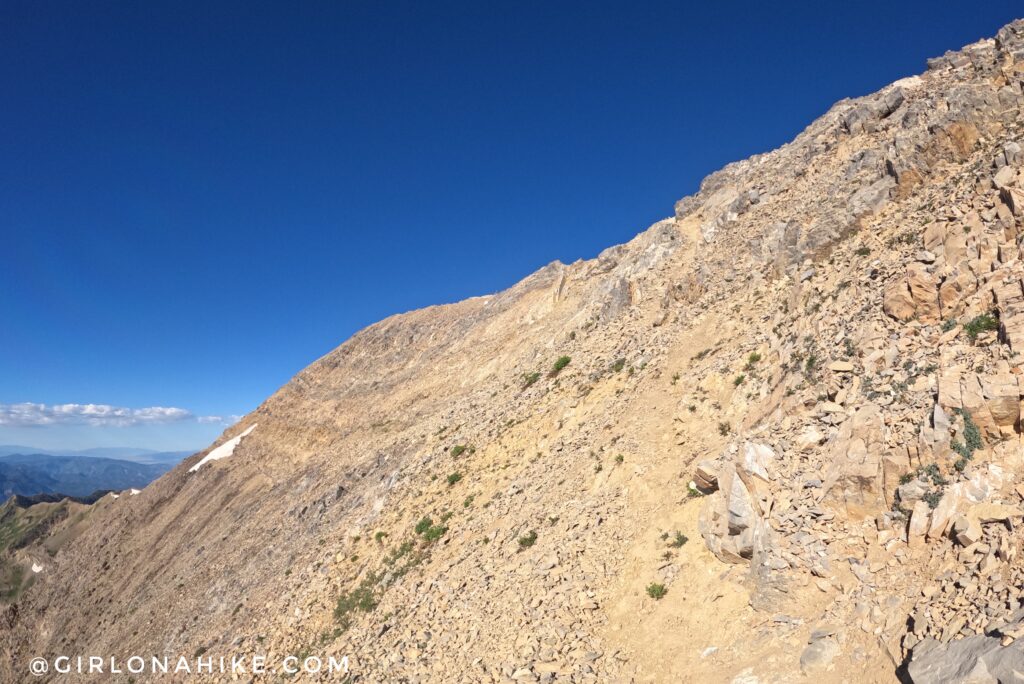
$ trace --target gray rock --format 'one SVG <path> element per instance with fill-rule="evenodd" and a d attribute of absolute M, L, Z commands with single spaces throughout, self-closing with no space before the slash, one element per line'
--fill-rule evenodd
<path fill-rule="evenodd" d="M 836 641 L 830 638 L 821 638 L 814 641 L 805 648 L 800 657 L 800 663 L 801 671 L 805 674 L 811 674 L 826 671 L 840 651 L 840 647 Z"/>
<path fill-rule="evenodd" d="M 863 187 L 854 192 L 849 201 L 849 210 L 854 217 L 877 213 L 889 200 L 896 181 L 890 176 L 886 176 L 871 184 Z"/>
<path fill-rule="evenodd" d="M 953 682 L 967 684 L 1001 684 L 1020 681 L 1019 673 L 1024 672 L 1024 641 L 1016 641 L 1007 646 L 1002 646 L 998 637 L 976 635 L 943 644 L 933 639 L 926 639 L 914 649 L 907 671 L 913 684 L 949 684 Z"/>

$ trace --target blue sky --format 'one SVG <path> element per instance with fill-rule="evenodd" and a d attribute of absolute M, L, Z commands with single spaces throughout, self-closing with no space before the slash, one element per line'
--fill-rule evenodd
<path fill-rule="evenodd" d="M 5 2 L 0 14 L 0 239 L 0 442 L 55 448 L 131 445 L 162 449 L 201 448 L 301 369 L 359 329 L 392 313 L 503 289 L 549 261 L 588 258 L 670 214 L 675 200 L 694 191 L 702 177 L 726 163 L 785 143 L 839 98 L 864 94 L 925 67 L 925 59 L 992 33 L 1013 18 L 1017 2 L 982 3 L 407 2 L 152 3 Z"/>

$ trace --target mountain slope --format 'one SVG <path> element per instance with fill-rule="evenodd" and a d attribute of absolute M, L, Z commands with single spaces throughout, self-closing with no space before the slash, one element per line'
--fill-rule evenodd
<path fill-rule="evenodd" d="M 102 447 L 79 450 L 69 450 L 58 452 L 26 446 L 12 445 L 0 445 L 0 458 L 11 455 L 32 454 L 42 454 L 52 456 L 87 457 L 104 458 L 145 463 L 176 463 L 195 452 L 193 451 L 182 451 L 160 452 L 152 449 L 121 447 Z"/>
<path fill-rule="evenodd" d="M 994 662 L 1016 648 L 998 630 L 1016 624 L 1020 501 L 1013 475 L 1020 464 L 1019 322 L 1024 307 L 1021 266 L 1024 21 L 930 64 L 927 72 L 862 98 L 840 102 L 788 145 L 715 172 L 665 220 L 591 261 L 549 265 L 503 293 L 391 317 L 359 333 L 306 369 L 222 436 L 216 461 L 194 456 L 135 496 L 113 500 L 6 614 L 0 674 L 17 679 L 20 664 L 39 653 L 313 653 L 351 656 L 353 672 L 368 681 L 784 681 L 809 673 L 823 681 L 895 681 L 899 669 L 924 682 L 962 638 L 996 639 Z"/>
<path fill-rule="evenodd" d="M 16 494 L 27 496 L 58 493 L 73 496 L 85 496 L 98 490 L 121 490 L 133 488 L 140 489 L 173 467 L 173 463 L 161 464 L 144 464 L 121 460 L 80 456 L 54 456 L 43 454 L 16 454 L 0 457 L 0 498 L 6 498 Z"/>

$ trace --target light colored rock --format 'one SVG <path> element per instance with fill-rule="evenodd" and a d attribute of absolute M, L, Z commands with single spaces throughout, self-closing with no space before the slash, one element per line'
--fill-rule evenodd
<path fill-rule="evenodd" d="M 951 524 L 964 502 L 963 487 L 960 483 L 956 483 L 946 488 L 938 504 L 931 514 L 931 522 L 927 534 L 928 540 L 937 539 L 945 535 Z"/>
<path fill-rule="evenodd" d="M 969 511 L 969 515 L 983 524 L 998 522 L 1005 522 L 1024 517 L 1024 511 L 1020 507 L 995 503 L 981 503 L 972 507 Z"/>
<path fill-rule="evenodd" d="M 883 297 L 883 309 L 886 314 L 899 321 L 909 321 L 916 315 L 916 306 L 906 278 L 901 278 L 884 289 Z"/>
<path fill-rule="evenodd" d="M 925 536 L 930 526 L 930 518 L 931 510 L 928 504 L 923 501 L 917 501 L 914 505 L 911 514 L 908 527 L 908 545 L 912 547 L 920 546 L 924 542 Z"/>
<path fill-rule="evenodd" d="M 803 673 L 809 675 L 824 672 L 832 669 L 832 662 L 840 650 L 839 644 L 831 638 L 824 638 L 811 642 L 802 652 L 800 658 L 800 668 Z"/>
<path fill-rule="evenodd" d="M 993 175 L 993 185 L 997 188 L 1001 189 L 1012 185 L 1017 175 L 1016 169 L 1011 166 L 1003 166 Z"/>
<path fill-rule="evenodd" d="M 961 546 L 967 547 L 980 541 L 982 537 L 983 533 L 980 525 L 976 518 L 966 516 L 961 514 L 957 516 L 953 522 L 952 531 L 954 537 Z"/>
<path fill-rule="evenodd" d="M 750 474 L 758 477 L 766 482 L 769 480 L 769 469 L 775 457 L 774 451 L 769 447 L 765 445 L 752 442 L 746 442 L 743 447 L 743 456 L 742 465 L 745 471 Z"/>
<path fill-rule="evenodd" d="M 879 407 L 873 404 L 865 404 L 844 421 L 829 453 L 830 467 L 823 481 L 821 502 L 843 511 L 849 518 L 856 520 L 872 517 L 886 508 L 883 486 L 882 455 L 884 448 L 884 425 Z"/>
<path fill-rule="evenodd" d="M 825 438 L 823 434 L 813 426 L 808 426 L 798 435 L 795 441 L 796 447 L 801 451 L 808 451 L 813 449 L 821 444 Z"/>

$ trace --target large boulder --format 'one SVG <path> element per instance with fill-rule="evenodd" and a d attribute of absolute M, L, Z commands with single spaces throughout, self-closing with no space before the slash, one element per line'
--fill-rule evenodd
<path fill-rule="evenodd" d="M 763 538 L 770 533 L 752 476 L 743 472 L 732 463 L 726 463 L 718 473 L 718 490 L 706 498 L 699 517 L 698 526 L 707 546 L 720 560 L 730 563 L 745 563 L 752 559 L 756 547 L 763 543 Z"/>
<path fill-rule="evenodd" d="M 940 291 L 938 279 L 922 264 L 916 263 L 909 265 L 905 276 L 887 286 L 883 293 L 883 309 L 886 314 L 897 320 L 904 321 L 916 318 L 924 323 L 933 324 L 940 320 Z M 951 295 L 947 294 L 947 300 Z"/>
<path fill-rule="evenodd" d="M 771 531 L 765 519 L 768 496 L 767 484 L 775 455 L 769 446 L 747 441 L 739 451 L 733 448 L 734 456 L 731 460 L 722 459 L 718 464 L 703 462 L 698 465 L 695 481 L 715 484 L 718 489 L 706 498 L 699 517 L 699 529 L 709 549 L 722 561 L 732 563 L 744 563 L 753 559 L 757 550 L 768 548 Z"/>
<path fill-rule="evenodd" d="M 886 454 L 884 421 L 879 406 L 868 403 L 859 409 L 843 423 L 832 445 L 829 456 L 830 464 L 822 486 L 821 502 L 854 519 L 858 520 L 874 516 L 887 509 L 884 491 L 883 461 Z"/>
<path fill-rule="evenodd" d="M 913 684 L 1007 684 L 1021 681 L 1020 673 L 1024 672 L 1024 640 L 1017 640 L 1007 646 L 1002 646 L 1000 636 L 977 635 L 951 641 L 944 644 L 933 639 L 926 639 L 913 649 L 912 658 L 907 667 L 907 672 Z"/>

